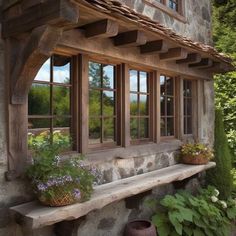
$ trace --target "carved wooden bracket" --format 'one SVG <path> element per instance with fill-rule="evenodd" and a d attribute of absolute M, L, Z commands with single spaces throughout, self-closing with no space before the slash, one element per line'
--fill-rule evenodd
<path fill-rule="evenodd" d="M 25 0 L 19 1 L 15 0 L 5 6 L 3 16 L 3 27 L 2 34 L 5 39 L 6 53 L 7 57 L 6 62 L 7 80 L 9 84 L 8 124 L 9 124 L 8 133 L 8 161 L 9 171 L 6 175 L 7 179 L 11 180 L 20 176 L 24 170 L 27 159 L 27 129 L 28 125 L 27 116 L 27 99 L 29 90 L 36 75 L 43 64 L 51 55 L 64 31 L 68 28 L 76 27 L 78 22 L 79 16 L 78 5 L 69 0 Z"/>

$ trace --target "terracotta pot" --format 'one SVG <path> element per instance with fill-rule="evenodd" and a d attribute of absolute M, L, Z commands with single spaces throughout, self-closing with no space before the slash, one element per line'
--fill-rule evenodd
<path fill-rule="evenodd" d="M 125 228 L 124 235 L 125 236 L 157 236 L 156 229 L 154 225 L 149 221 L 148 220 L 136 219 L 138 220 L 134 220 L 127 223 Z"/>
<path fill-rule="evenodd" d="M 206 164 L 210 161 L 202 155 L 201 154 L 196 156 L 187 155 L 183 155 L 181 159 L 182 161 L 182 163 L 187 164 L 199 165 L 204 164 Z"/>

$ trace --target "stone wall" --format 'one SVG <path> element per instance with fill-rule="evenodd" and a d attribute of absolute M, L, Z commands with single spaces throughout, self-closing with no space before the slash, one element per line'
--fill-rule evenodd
<path fill-rule="evenodd" d="M 177 33 L 184 36 L 191 38 L 192 40 L 202 42 L 208 44 L 212 44 L 211 29 L 211 7 L 210 0 L 184 0 L 185 17 L 186 23 L 170 16 L 169 14 L 165 13 L 155 6 L 151 4 L 145 0 L 119 0 L 123 3 L 129 6 L 134 9 L 138 12 L 147 16 L 159 22 L 167 27 L 173 29 Z M 158 0 L 150 0 L 152 3 Z"/>

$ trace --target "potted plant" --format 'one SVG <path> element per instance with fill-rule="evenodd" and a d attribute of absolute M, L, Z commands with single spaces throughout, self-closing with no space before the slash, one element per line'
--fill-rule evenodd
<path fill-rule="evenodd" d="M 212 149 L 210 149 L 207 145 L 200 143 L 186 143 L 188 144 L 183 144 L 180 151 L 181 153 L 181 161 L 185 164 L 205 164 L 207 163 L 214 157 Z"/>
<path fill-rule="evenodd" d="M 69 142 L 65 140 L 65 135 L 59 133 L 55 133 L 55 142 L 52 141 L 53 138 L 47 134 L 41 135 L 39 143 L 39 138 L 32 138 L 31 136 L 30 148 L 32 152 L 32 164 L 26 169 L 26 174 L 30 179 L 34 190 L 40 202 L 45 205 L 54 206 L 62 206 L 84 201 L 89 199 L 93 190 L 92 186 L 95 178 L 94 175 L 95 172 L 83 165 L 82 158 L 81 156 L 74 158 L 63 160 L 60 155 L 62 150 L 68 149 Z"/>

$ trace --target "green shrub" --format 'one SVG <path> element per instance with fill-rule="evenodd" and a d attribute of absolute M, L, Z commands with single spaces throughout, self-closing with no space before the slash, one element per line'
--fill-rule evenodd
<path fill-rule="evenodd" d="M 220 191 L 222 199 L 226 199 L 231 195 L 232 189 L 232 177 L 231 172 L 232 166 L 231 161 L 232 161 L 226 135 L 224 129 L 223 119 L 222 112 L 221 110 L 217 109 L 215 115 L 215 141 L 214 145 L 215 157 L 216 167 L 208 171 L 207 172 L 207 180 L 208 184 L 215 186 Z"/>
<path fill-rule="evenodd" d="M 162 208 L 158 208 L 157 212 L 153 215 L 152 220 L 153 224 L 157 227 L 158 236 L 176 236 L 180 235 L 187 236 L 226 236 L 230 235 L 231 227 L 231 223 L 236 217 L 236 205 L 235 200 L 229 199 L 226 201 L 221 201 L 218 199 L 219 191 L 212 187 L 208 187 L 208 189 L 202 190 L 200 192 L 196 197 L 186 191 L 182 191 L 174 195 L 175 196 L 167 195 L 160 203 Z M 155 199 L 150 206 L 154 206 L 153 204 L 158 203 Z"/>

